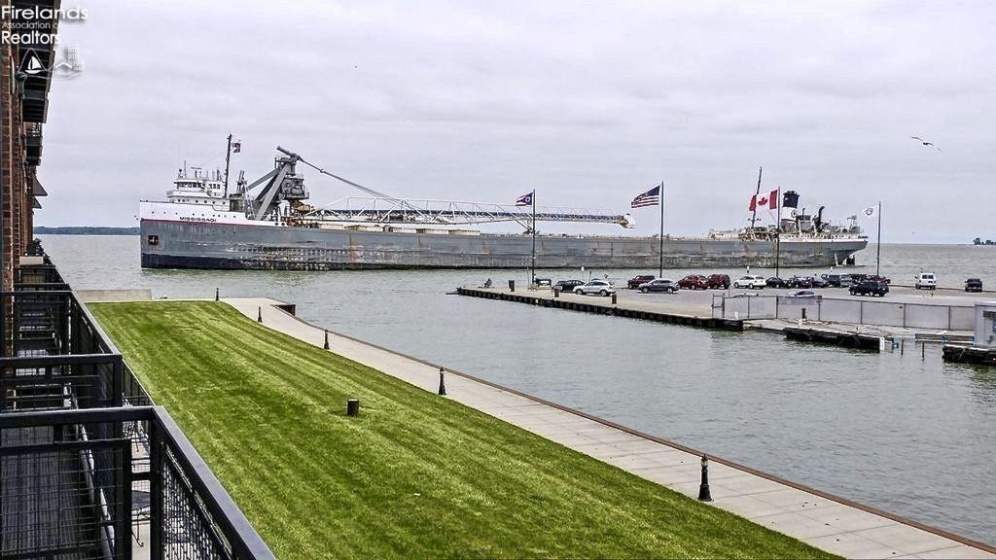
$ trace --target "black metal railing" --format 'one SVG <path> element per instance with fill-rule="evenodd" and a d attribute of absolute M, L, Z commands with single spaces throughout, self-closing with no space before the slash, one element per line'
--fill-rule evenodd
<path fill-rule="evenodd" d="M 131 558 L 135 546 L 152 558 L 273 558 L 270 552 L 166 412 L 154 403 L 115 347 L 46 257 L 44 264 L 21 268 L 15 291 L 0 293 L 0 330 L 5 336 L 0 358 L 0 558 Z"/>
<path fill-rule="evenodd" d="M 4 435 L 0 455 L 0 491 L 3 497 L 3 522 L 0 526 L 0 558 L 27 558 L 69 555 L 80 558 L 132 558 L 134 546 L 147 547 L 150 558 L 194 558 L 251 559 L 274 557 L 163 407 L 124 407 L 114 408 L 30 412 L 0 415 L 0 434 Z"/>

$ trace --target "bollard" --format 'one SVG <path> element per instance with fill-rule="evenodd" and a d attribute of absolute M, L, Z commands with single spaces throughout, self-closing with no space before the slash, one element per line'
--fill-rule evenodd
<path fill-rule="evenodd" d="M 704 453 L 701 459 L 701 480 L 698 498 L 699 501 L 710 502 L 712 501 L 708 480 L 708 461 L 707 457 Z"/>
<path fill-rule="evenodd" d="M 801 310 L 801 318 L 804 322 L 807 318 L 807 311 L 805 307 L 804 306 Z"/>
<path fill-rule="evenodd" d="M 900 343 L 900 351 L 901 357 L 904 353 L 904 340 L 901 340 Z"/>
<path fill-rule="evenodd" d="M 509 288 L 510 292 L 514 292 L 515 290 L 515 281 L 513 280 L 509 280 L 508 283 Z"/>
<path fill-rule="evenodd" d="M 219 301 L 219 288 L 216 287 L 216 291 L 215 300 L 216 302 Z"/>
<path fill-rule="evenodd" d="M 614 291 L 611 295 L 611 302 L 614 306 L 615 305 L 617 304 L 617 295 Z"/>
<path fill-rule="evenodd" d="M 323 349 L 325 350 L 329 350 L 330 348 L 327 329 L 325 329 L 324 332 L 324 340 Z"/>
<path fill-rule="evenodd" d="M 439 382 L 438 395 L 442 396 L 446 396 L 446 390 L 444 382 L 444 368 L 440 367 L 439 372 Z"/>
<path fill-rule="evenodd" d="M 359 412 L 360 401 L 356 398 L 348 398 L 347 401 L 347 405 L 346 416 L 358 416 Z"/>
<path fill-rule="evenodd" d="M 262 318 L 261 307 L 258 307 L 258 311 L 257 322 L 262 323 L 263 319 Z"/>
<path fill-rule="evenodd" d="M 925 347 L 926 343 L 924 341 L 921 346 L 921 354 L 922 360 L 925 360 Z"/>
<path fill-rule="evenodd" d="M 559 298 L 561 290 L 559 287 L 555 287 L 554 290 L 554 298 Z"/>

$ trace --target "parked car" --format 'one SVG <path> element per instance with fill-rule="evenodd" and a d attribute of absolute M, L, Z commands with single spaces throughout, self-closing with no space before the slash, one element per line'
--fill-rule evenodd
<path fill-rule="evenodd" d="M 600 280 L 596 279 L 574 288 L 574 294 L 589 295 L 596 294 L 602 296 L 606 296 L 615 293 L 615 289 L 609 281 L 605 280 Z"/>
<path fill-rule="evenodd" d="M 966 292 L 981 292 L 983 289 L 983 283 L 981 279 L 977 278 L 970 278 L 965 281 L 965 286 L 964 288 Z"/>
<path fill-rule="evenodd" d="M 848 287 L 852 285 L 852 278 L 847 274 L 825 274 L 820 277 L 826 282 L 827 287 Z"/>
<path fill-rule="evenodd" d="M 884 297 L 885 294 L 889 292 L 889 286 L 883 282 L 869 281 L 865 281 L 852 286 L 848 289 L 851 295 L 862 295 L 879 296 Z"/>
<path fill-rule="evenodd" d="M 770 277 L 766 279 L 766 286 L 774 288 L 787 288 L 789 287 L 787 279 L 783 279 L 779 277 Z"/>
<path fill-rule="evenodd" d="M 816 293 L 810 290 L 800 290 L 793 293 L 789 294 L 789 297 L 796 297 L 800 298 L 813 297 L 817 297 Z"/>
<path fill-rule="evenodd" d="M 534 276 L 533 279 L 533 284 L 537 286 L 551 286 L 553 280 L 549 278 L 541 278 Z"/>
<path fill-rule="evenodd" d="M 706 280 L 709 289 L 727 289 L 731 286 L 731 281 L 729 276 L 725 274 L 711 274 Z"/>
<path fill-rule="evenodd" d="M 707 277 L 700 275 L 689 275 L 678 281 L 679 287 L 685 289 L 707 289 L 708 287 Z"/>
<path fill-rule="evenodd" d="M 763 277 L 754 275 L 745 275 L 736 280 L 733 285 L 735 288 L 764 289 L 767 283 Z"/>
<path fill-rule="evenodd" d="M 787 287 L 792 288 L 813 288 L 811 277 L 807 277 L 793 276 L 787 280 Z"/>
<path fill-rule="evenodd" d="M 922 289 L 935 290 L 937 281 L 934 273 L 929 273 L 921 272 L 915 276 L 915 282 L 914 287 L 918 290 Z"/>
<path fill-rule="evenodd" d="M 822 278 L 814 276 L 807 277 L 812 288 L 824 288 L 828 286 L 827 281 Z"/>
<path fill-rule="evenodd" d="M 627 288 L 632 289 L 638 288 L 642 284 L 652 281 L 656 277 L 653 275 L 639 275 L 632 278 L 627 281 Z"/>
<path fill-rule="evenodd" d="M 869 275 L 862 279 L 865 281 L 873 281 L 882 282 L 887 284 L 891 284 L 891 279 L 883 276 L 877 275 Z M 853 274 L 852 277 L 853 279 Z"/>
<path fill-rule="evenodd" d="M 641 284 L 638 288 L 641 293 L 656 292 L 676 293 L 679 289 L 678 285 L 673 279 L 660 278 Z"/>
<path fill-rule="evenodd" d="M 582 280 L 573 279 L 571 280 L 561 280 L 555 283 L 553 287 L 554 291 L 569 292 L 573 292 L 575 288 L 586 283 Z"/>
<path fill-rule="evenodd" d="M 850 273 L 853 285 L 865 281 L 874 281 L 876 279 L 867 274 L 859 273 Z"/>

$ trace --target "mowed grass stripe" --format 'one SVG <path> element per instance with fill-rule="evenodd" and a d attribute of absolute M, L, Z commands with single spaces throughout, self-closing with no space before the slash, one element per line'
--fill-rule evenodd
<path fill-rule="evenodd" d="M 774 558 L 831 557 L 823 552 L 712 507 L 707 506 L 486 415 L 257 324 L 221 302 L 156 302 L 91 304 L 91 309 L 157 402 L 167 408 L 271 548 L 280 558 L 397 557 L 520 557 L 685 558 L 695 557 Z M 359 397 L 363 408 L 358 419 L 344 416 L 346 398 Z"/>

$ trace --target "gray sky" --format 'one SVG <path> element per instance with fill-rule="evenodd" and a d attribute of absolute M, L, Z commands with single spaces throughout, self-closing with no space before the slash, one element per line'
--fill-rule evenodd
<path fill-rule="evenodd" d="M 765 167 L 762 189 L 795 189 L 808 209 L 826 205 L 825 215 L 836 221 L 882 200 L 884 242 L 969 242 L 976 236 L 995 238 L 996 177 L 996 2 L 797 2 L 552 2 L 384 2 L 368 0 L 351 2 L 245 2 L 204 5 L 200 2 L 79 2 L 88 12 L 87 21 L 61 25 L 60 44 L 78 46 L 87 68 L 77 79 L 53 81 L 40 177 L 50 195 L 36 215 L 38 225 L 136 225 L 139 199 L 162 199 L 183 162 L 208 168 L 224 167 L 225 138 L 230 131 L 244 143 L 232 166 L 252 180 L 271 169 L 276 144 L 363 185 L 400 197 L 509 202 L 535 187 L 539 204 L 572 205 L 628 212 L 631 198 L 665 180 L 666 232 L 676 236 L 745 226 L 759 166 Z M 306 169 L 313 204 L 360 193 Z M 638 224 L 633 234 L 654 234 L 660 226 L 658 208 L 632 210 Z M 923 136 L 944 151 L 921 146 L 910 135 Z M 875 223 L 862 224 L 874 239 Z"/>

